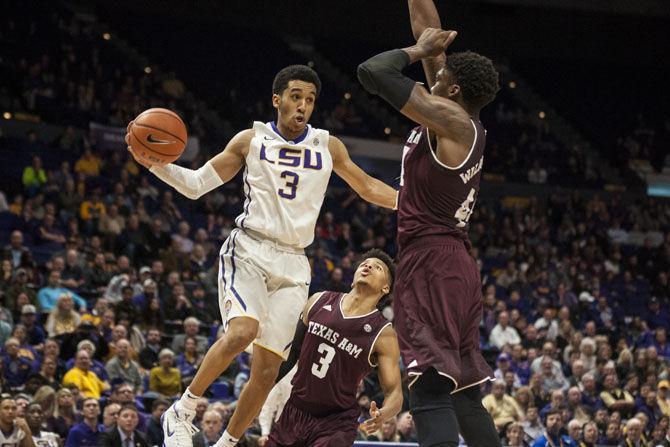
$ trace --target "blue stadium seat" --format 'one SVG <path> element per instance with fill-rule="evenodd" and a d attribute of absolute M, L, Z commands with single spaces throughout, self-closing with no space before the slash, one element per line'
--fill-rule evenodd
<path fill-rule="evenodd" d="M 230 398 L 230 388 L 228 383 L 224 382 L 216 382 L 211 385 L 210 390 L 212 394 L 212 398 L 220 400 L 222 399 L 226 399 Z"/>

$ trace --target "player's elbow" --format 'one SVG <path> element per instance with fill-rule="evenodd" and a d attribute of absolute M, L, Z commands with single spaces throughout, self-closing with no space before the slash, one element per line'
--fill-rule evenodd
<path fill-rule="evenodd" d="M 358 66 L 357 71 L 357 76 L 359 81 L 366 91 L 372 94 L 376 94 L 377 92 L 376 84 L 377 86 L 376 73 L 373 69 L 369 59 Z"/>

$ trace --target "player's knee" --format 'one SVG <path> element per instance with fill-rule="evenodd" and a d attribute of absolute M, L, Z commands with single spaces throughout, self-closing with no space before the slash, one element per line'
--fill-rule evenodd
<path fill-rule="evenodd" d="M 258 323 L 254 320 L 250 320 L 245 318 L 239 320 L 248 320 L 246 321 L 240 321 L 230 325 L 224 336 L 226 345 L 230 349 L 240 352 L 247 348 L 256 338 L 258 331 Z"/>

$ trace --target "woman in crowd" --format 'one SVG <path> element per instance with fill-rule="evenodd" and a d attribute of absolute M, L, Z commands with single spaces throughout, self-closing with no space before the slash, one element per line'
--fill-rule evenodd
<path fill-rule="evenodd" d="M 61 388 L 56 392 L 55 405 L 53 416 L 46 419 L 47 423 L 47 430 L 58 434 L 62 439 L 66 439 L 68 432 L 73 425 L 79 421 L 79 415 L 76 410 L 74 394 L 67 388 Z"/>
<path fill-rule="evenodd" d="M 65 334 L 73 333 L 79 324 L 81 318 L 78 312 L 74 311 L 74 301 L 70 295 L 64 293 L 59 296 L 56 306 L 49 315 L 45 327 L 50 337 L 56 337 Z"/>
<path fill-rule="evenodd" d="M 180 397 L 182 390 L 181 375 L 178 369 L 174 367 L 174 352 L 167 348 L 160 351 L 159 356 L 159 365 L 151 369 L 150 374 L 150 379 L 149 390 L 168 398 Z"/>

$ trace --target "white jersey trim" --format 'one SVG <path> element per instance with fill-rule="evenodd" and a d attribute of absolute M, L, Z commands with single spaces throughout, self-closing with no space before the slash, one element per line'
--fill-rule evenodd
<path fill-rule="evenodd" d="M 344 297 L 347 294 L 342 294 L 339 299 L 338 302 L 338 306 L 341 316 L 345 319 L 353 319 L 365 317 L 372 315 L 378 311 L 379 310 L 375 309 L 367 314 L 354 316 L 346 316 L 343 311 L 342 308 L 342 301 Z"/>
<path fill-rule="evenodd" d="M 392 324 L 391 322 L 387 322 L 378 332 L 373 341 L 371 345 L 370 350 L 368 354 L 368 362 L 370 366 L 375 367 L 377 366 L 377 364 L 373 364 L 371 360 L 371 355 L 373 354 L 374 348 L 375 345 L 377 340 L 383 331 L 386 327 Z"/>
<path fill-rule="evenodd" d="M 426 136 L 428 140 L 428 144 L 432 155 L 434 159 L 440 166 L 450 170 L 458 170 L 462 168 L 467 162 L 470 158 L 474 150 L 477 141 L 478 135 L 477 127 L 472 119 L 470 120 L 475 132 L 474 139 L 469 152 L 467 156 L 461 164 L 455 167 L 451 167 L 445 164 L 438 159 L 436 153 L 433 149 L 429 134 L 429 130 L 430 129 L 426 128 Z"/>

